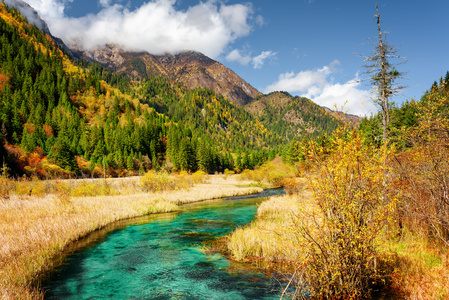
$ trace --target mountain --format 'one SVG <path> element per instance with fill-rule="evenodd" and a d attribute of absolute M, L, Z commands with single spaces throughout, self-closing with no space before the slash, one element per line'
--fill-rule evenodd
<path fill-rule="evenodd" d="M 0 3 L 0 123 L 0 161 L 6 162 L 11 174 L 18 176 L 26 175 L 44 178 L 76 176 L 98 176 L 105 173 L 109 176 L 130 175 L 163 168 L 168 171 L 191 171 L 222 172 L 226 169 L 252 168 L 267 161 L 269 150 L 278 148 L 282 141 L 278 136 L 265 128 L 253 115 L 208 88 L 191 89 L 167 76 L 148 77 L 138 80 L 112 72 L 96 63 L 73 60 L 49 34 L 32 25 L 15 9 Z M 172 70 L 178 67 L 170 56 L 161 56 L 161 70 Z M 206 65 L 215 63 L 201 55 L 192 53 L 182 56 L 187 62 L 189 57 L 202 61 Z M 146 66 L 138 60 L 129 62 L 136 71 L 147 72 Z M 140 54 L 156 61 L 156 57 Z M 125 62 L 119 66 L 127 66 Z"/>
<path fill-rule="evenodd" d="M 275 92 L 261 96 L 245 106 L 246 110 L 257 116 L 264 126 L 284 138 L 288 141 L 294 138 L 302 136 L 316 136 L 322 133 L 331 133 L 339 124 L 338 118 L 334 112 L 324 107 L 318 105 L 309 99 L 302 97 L 294 97 L 286 92 Z"/>
<path fill-rule="evenodd" d="M 45 21 L 41 19 L 37 11 L 33 8 L 27 3 L 21 0 L 2 0 L 2 2 L 6 5 L 10 7 L 14 7 L 20 12 L 22 16 L 26 18 L 28 22 L 34 25 L 44 32 L 46 34 L 47 34 L 51 35 L 47 25 Z"/>
<path fill-rule="evenodd" d="M 72 54 L 70 50 L 64 43 L 61 39 L 52 35 L 50 31 L 46 22 L 42 19 L 37 11 L 27 3 L 21 0 L 1 0 L 5 5 L 16 8 L 25 19 L 31 24 L 36 26 L 40 30 L 41 30 L 53 40 L 67 53 Z"/>
<path fill-rule="evenodd" d="M 174 55 L 170 54 L 160 55 L 153 55 L 146 52 L 131 52 L 125 51 L 114 45 L 108 45 L 91 51 L 85 51 L 75 46 L 71 47 L 77 57 L 100 63 L 103 66 L 118 73 L 134 77 L 143 78 L 147 76 L 153 77 L 162 76 L 166 76 L 173 80 L 181 83 L 190 89 L 201 87 L 204 88 L 209 88 L 218 94 L 222 95 L 233 103 L 241 106 L 246 104 L 262 94 L 235 73 L 220 63 L 198 52 L 192 51 L 188 51 Z"/>
<path fill-rule="evenodd" d="M 160 76 L 167 77 L 185 86 L 189 89 L 202 88 L 208 88 L 221 95 L 236 105 L 245 107 L 247 111 L 259 118 L 265 127 L 269 128 L 281 136 L 291 139 L 298 136 L 307 135 L 316 135 L 323 131 L 329 133 L 336 128 L 336 113 L 324 107 L 320 107 L 307 98 L 293 97 L 287 93 L 273 93 L 269 95 L 263 95 L 232 71 L 221 64 L 198 52 L 189 51 L 174 55 L 168 54 L 158 56 L 143 52 L 127 52 L 114 45 L 108 45 L 91 51 L 71 48 L 77 56 L 99 64 L 117 73 L 135 78 L 156 77 Z M 360 121 L 357 116 L 343 114 L 339 117 L 345 121 Z M 164 113 L 168 112 L 160 110 Z"/>
<path fill-rule="evenodd" d="M 191 51 L 173 55 L 154 55 L 144 52 L 128 52 L 112 45 L 88 52 L 72 48 L 71 54 L 63 50 L 65 46 L 48 32 L 31 25 L 19 12 L 0 3 L 0 28 L 2 35 L 0 42 L 0 137 L 0 154 L 15 174 L 45 177 L 62 176 L 97 176 L 105 172 L 111 176 L 122 176 L 154 169 L 219 172 L 229 169 L 241 170 L 259 165 L 290 141 L 305 136 L 317 136 L 324 132 L 331 132 L 338 123 L 333 115 L 307 98 L 293 97 L 287 93 L 261 94 L 229 69 L 200 53 Z M 90 60 L 74 60 L 72 54 Z"/>

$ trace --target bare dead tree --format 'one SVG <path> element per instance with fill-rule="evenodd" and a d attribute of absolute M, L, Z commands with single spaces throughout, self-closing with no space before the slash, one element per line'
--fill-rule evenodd
<path fill-rule="evenodd" d="M 383 133 L 383 141 L 385 145 L 388 140 L 388 126 L 390 122 L 390 118 L 389 113 L 390 109 L 390 105 L 389 101 L 390 97 L 399 92 L 404 87 L 396 85 L 396 80 L 400 78 L 404 74 L 396 70 L 396 66 L 406 61 L 405 57 L 401 56 L 394 47 L 388 44 L 386 40 L 386 32 L 382 31 L 381 26 L 382 19 L 381 21 L 377 2 L 376 5 L 376 15 L 378 31 L 378 40 L 374 45 L 374 51 L 368 56 L 362 56 L 367 64 L 363 66 L 367 69 L 366 73 L 370 75 L 369 79 L 371 83 L 376 89 L 377 96 L 374 100 L 381 108 L 382 113 Z M 392 63 L 391 61 L 397 61 L 399 59 L 400 63 Z"/>

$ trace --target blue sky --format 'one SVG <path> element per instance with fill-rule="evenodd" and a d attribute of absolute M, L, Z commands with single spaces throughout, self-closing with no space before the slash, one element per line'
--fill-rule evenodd
<path fill-rule="evenodd" d="M 278 90 L 287 91 L 294 95 L 307 96 L 319 104 L 329 107 L 340 107 L 347 102 L 343 110 L 356 114 L 363 115 L 375 111 L 368 82 L 353 81 L 365 78 L 362 55 L 370 55 L 377 32 L 374 1 L 362 0 L 255 0 L 251 1 L 227 0 L 147 0 L 25 0 L 40 13 L 54 35 L 60 37 L 68 44 L 75 42 L 86 48 L 91 48 L 103 43 L 119 43 L 129 50 L 145 50 L 155 54 L 193 50 L 199 51 L 221 62 L 263 93 Z M 398 70 L 406 73 L 401 84 L 407 87 L 393 99 L 397 104 L 411 98 L 418 100 L 431 85 L 449 70 L 449 38 L 447 20 L 449 1 L 443 0 L 418 1 L 414 0 L 378 0 L 383 30 L 388 32 L 387 39 L 407 59 L 406 63 L 398 66 Z"/>

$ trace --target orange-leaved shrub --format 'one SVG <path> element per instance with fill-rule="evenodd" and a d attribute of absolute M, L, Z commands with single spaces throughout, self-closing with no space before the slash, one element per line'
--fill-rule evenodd
<path fill-rule="evenodd" d="M 398 208 L 398 216 L 402 230 L 406 229 L 420 235 L 432 243 L 436 243 L 446 249 L 449 245 L 449 105 L 448 92 L 434 87 L 422 101 L 414 103 L 417 114 L 417 123 L 414 127 L 404 130 L 404 134 L 412 147 L 398 154 L 394 162 L 394 168 L 397 178 L 396 190 L 403 196 Z M 446 85 L 441 83 L 441 87 Z"/>

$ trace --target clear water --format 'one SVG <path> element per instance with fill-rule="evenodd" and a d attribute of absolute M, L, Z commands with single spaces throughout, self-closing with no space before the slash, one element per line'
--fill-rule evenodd
<path fill-rule="evenodd" d="M 247 224 L 254 218 L 260 198 L 231 198 L 228 199 L 186 206 L 183 213 L 147 217 L 119 223 L 116 228 L 109 228 L 107 233 L 98 233 L 92 236 L 77 250 L 64 258 L 64 263 L 54 272 L 49 277 L 44 285 L 45 299 L 279 299 L 279 293 L 274 283 L 264 275 L 244 268 L 240 265 L 226 260 L 222 255 L 215 253 L 204 253 L 201 243 L 229 233 L 239 226 Z"/>

